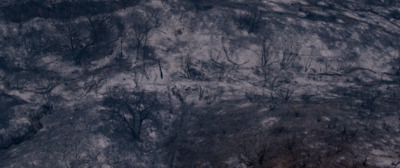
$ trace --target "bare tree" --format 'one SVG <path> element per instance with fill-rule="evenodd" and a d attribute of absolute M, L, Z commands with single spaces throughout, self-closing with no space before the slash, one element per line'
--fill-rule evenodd
<path fill-rule="evenodd" d="M 77 50 L 81 43 L 82 43 L 89 37 L 82 37 L 82 29 L 77 27 L 77 24 L 72 22 L 66 22 L 59 26 L 59 30 L 60 29 L 67 40 L 68 42 L 68 48 L 71 53 Z"/>
<path fill-rule="evenodd" d="M 304 64 L 304 72 L 307 72 L 311 66 L 312 64 L 312 58 L 308 57 L 306 59 L 305 57 Z"/>
<path fill-rule="evenodd" d="M 85 16 L 86 20 L 82 21 L 67 21 L 57 26 L 58 30 L 62 33 L 64 38 L 65 38 L 67 51 L 65 57 L 73 60 L 76 64 L 80 65 L 84 63 L 88 63 L 94 59 L 113 53 L 115 43 L 121 35 L 121 26 L 117 24 L 115 20 L 116 16 L 110 14 L 105 11 L 101 12 L 95 11 L 89 7 L 87 7 Z"/>
<path fill-rule="evenodd" d="M 111 120 L 119 124 L 122 128 L 127 130 L 134 139 L 139 140 L 141 135 L 142 125 L 145 120 L 150 120 L 156 123 L 156 118 L 155 113 L 160 104 L 157 98 L 154 94 L 143 92 L 145 91 L 139 91 L 129 92 L 122 88 L 115 88 L 110 90 L 108 94 L 104 99 L 102 104 L 108 109 L 105 111 Z"/>
<path fill-rule="evenodd" d="M 281 70 L 286 70 L 289 66 L 293 65 L 293 64 L 295 60 L 299 55 L 300 45 L 296 43 L 292 44 L 287 44 L 284 46 L 282 60 L 281 58 L 280 64 Z"/>
<path fill-rule="evenodd" d="M 163 79 L 163 73 L 161 63 L 159 59 L 158 61 L 158 65 L 160 74 L 160 78 Z"/>
<path fill-rule="evenodd" d="M 261 27 L 262 19 L 262 18 L 264 14 L 262 10 L 260 8 L 262 4 L 262 1 L 260 0 L 249 0 L 251 1 L 247 1 L 245 12 L 239 16 L 238 20 L 238 28 L 241 29 L 246 29 L 249 33 L 253 33 L 257 31 Z"/>
<path fill-rule="evenodd" d="M 181 73 L 185 78 L 190 79 L 202 79 L 203 74 L 194 67 L 192 57 L 189 55 L 188 55 L 182 58 L 182 67 L 183 73 Z"/>
<path fill-rule="evenodd" d="M 273 53 L 272 48 L 272 40 L 270 39 L 271 37 L 266 33 L 265 32 L 260 40 L 261 51 L 260 54 L 260 65 L 261 67 L 265 67 L 269 66 L 275 62 L 271 62 L 272 60 Z"/>
<path fill-rule="evenodd" d="M 257 70 L 263 78 L 263 86 L 265 87 L 270 79 L 271 78 L 271 74 L 273 70 L 273 67 L 270 66 L 279 61 L 274 61 L 273 58 L 274 52 L 273 54 L 272 48 L 273 42 L 272 44 L 273 38 L 266 32 L 265 32 L 259 42 L 260 48 L 259 56 L 260 60 L 260 65 Z"/>
<path fill-rule="evenodd" d="M 35 93 L 41 95 L 45 101 L 45 102 L 42 107 L 45 114 L 50 113 L 52 113 L 54 109 L 54 102 L 55 100 L 52 94 L 52 90 L 59 84 L 59 80 L 58 76 L 54 73 L 49 71 L 43 70 L 44 71 L 39 71 L 34 74 L 34 78 L 33 78 L 36 84 L 36 88 L 34 90 Z"/>
<path fill-rule="evenodd" d="M 285 101 L 283 102 L 288 102 L 291 97 L 292 99 L 293 92 L 294 94 L 294 89 L 292 85 L 289 83 L 287 84 L 282 85 L 276 90 L 275 91 L 277 96 L 283 100 Z"/>
<path fill-rule="evenodd" d="M 268 83 L 268 87 L 270 94 L 270 99 L 271 103 L 269 107 L 271 111 L 272 110 L 275 109 L 276 105 L 276 97 L 275 93 L 276 95 L 275 89 L 278 88 L 279 81 L 281 77 L 279 74 L 275 76 L 271 76 L 271 78 L 267 81 Z"/>
<path fill-rule="evenodd" d="M 131 22 L 131 25 L 129 25 L 129 30 L 131 30 L 134 38 L 133 37 L 134 43 L 134 47 L 136 51 L 136 60 L 143 60 L 145 55 L 145 48 L 147 47 L 148 39 L 149 39 L 151 30 L 160 26 L 160 11 L 156 9 L 150 9 L 150 12 L 146 13 L 148 15 L 144 15 L 141 13 L 136 13 L 132 14 L 132 17 L 127 21 Z"/>
<path fill-rule="evenodd" d="M 202 100 L 206 102 L 207 104 L 211 104 L 215 102 L 219 99 L 219 97 L 223 94 L 224 90 L 220 88 L 213 88 L 212 86 L 208 85 L 203 85 L 205 86 L 200 85 L 198 86 L 199 92 L 199 96 L 198 100 L 200 101 Z"/>
<path fill-rule="evenodd" d="M 87 81 L 85 81 L 84 86 L 84 90 L 86 90 L 86 93 L 93 92 L 97 95 L 98 93 L 99 88 L 100 90 L 101 85 L 105 83 L 106 81 L 107 83 L 107 79 L 106 78 L 94 75 L 90 76 L 92 77 L 89 77 Z"/>
<path fill-rule="evenodd" d="M 243 137 L 237 137 L 238 140 L 237 145 L 237 157 L 239 160 L 239 162 L 247 166 L 248 167 L 259 168 L 263 167 L 268 164 L 266 163 L 265 163 L 268 153 L 268 149 L 270 148 L 268 140 L 263 133 L 259 132 L 255 133 L 254 132 L 250 133 L 247 133 L 243 135 L 239 135 Z"/>
<path fill-rule="evenodd" d="M 219 78 L 218 76 L 219 81 L 221 81 L 225 74 L 226 70 L 226 66 L 225 62 L 219 61 L 217 60 L 219 60 L 221 56 L 221 52 L 217 52 L 219 53 L 214 57 L 213 51 L 211 51 L 213 50 L 209 51 L 209 55 L 211 60 L 212 65 L 218 69 L 219 69 Z"/>
<path fill-rule="evenodd" d="M 215 52 L 212 50 L 209 51 L 209 58 L 210 56 L 212 66 L 216 68 L 219 72 L 218 71 L 219 77 L 217 78 L 221 81 L 224 78 L 226 74 L 228 74 L 233 71 L 237 71 L 240 67 L 240 66 L 245 64 L 249 61 L 246 61 L 242 63 L 238 63 L 232 60 L 231 57 L 232 51 L 233 53 L 232 49 L 225 46 L 224 47 L 223 45 L 222 50 Z M 221 51 L 223 51 L 225 57 L 222 56 Z"/>
<path fill-rule="evenodd" d="M 77 64 L 81 64 L 81 58 L 79 54 L 83 48 L 85 48 L 86 45 L 90 43 L 90 37 L 85 35 L 86 34 L 84 26 L 85 27 L 84 23 L 76 23 L 72 21 L 68 21 L 70 22 L 65 22 L 61 25 L 57 25 L 58 30 L 62 33 L 64 38 L 66 39 L 67 53 L 64 57 L 67 58 L 71 59 Z"/>
<path fill-rule="evenodd" d="M 187 56 L 183 58 L 183 64 L 182 66 L 183 70 L 183 74 L 185 78 L 190 79 L 192 78 L 192 74 L 190 73 L 193 65 L 192 60 L 192 59 L 188 54 Z"/>
<path fill-rule="evenodd" d="M 230 58 L 233 51 L 234 52 L 231 47 L 227 48 L 226 46 L 223 46 L 222 49 L 224 52 L 226 58 L 228 62 L 235 66 L 236 66 L 235 69 L 239 67 L 241 65 L 243 65 L 247 63 L 249 61 L 242 62 L 244 63 L 239 63 L 235 62 Z"/>
<path fill-rule="evenodd" d="M 90 26 L 90 42 L 84 46 L 83 45 L 84 50 L 79 54 L 82 56 L 87 55 L 90 57 L 97 58 L 101 56 L 107 55 L 112 53 L 115 47 L 115 43 L 118 39 L 121 33 L 116 31 L 120 31 L 120 29 L 116 28 L 115 23 L 111 21 L 116 20 L 111 18 L 116 17 L 108 13 L 101 13 L 97 15 L 93 15 L 90 13 L 86 16 Z M 89 58 L 89 62 L 90 60 L 92 58 Z"/>

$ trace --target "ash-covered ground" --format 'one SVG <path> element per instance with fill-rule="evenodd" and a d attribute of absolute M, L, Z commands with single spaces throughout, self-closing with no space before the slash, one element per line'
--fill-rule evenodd
<path fill-rule="evenodd" d="M 400 167 L 400 3 L 394 0 L 347 0 L 337 1 L 321 0 L 139 0 L 0 0 L 0 167 L 119 168 L 123 167 L 152 168 L 226 168 L 363 167 Z"/>

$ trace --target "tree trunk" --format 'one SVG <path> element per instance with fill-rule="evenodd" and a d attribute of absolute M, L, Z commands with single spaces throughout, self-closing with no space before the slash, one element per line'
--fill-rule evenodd
<path fill-rule="evenodd" d="M 161 64 L 159 59 L 158 61 L 159 68 L 160 74 L 160 78 L 163 79 L 163 74 Z"/>

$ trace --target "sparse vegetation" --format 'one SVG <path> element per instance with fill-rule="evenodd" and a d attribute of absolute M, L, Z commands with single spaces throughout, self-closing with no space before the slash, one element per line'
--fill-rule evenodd
<path fill-rule="evenodd" d="M 228 0 L 101 0 L 64 1 L 56 0 L 3 0 L 0 6 L 0 118 L 0 167 L 144 167 L 223 167 L 252 168 L 285 167 L 393 167 L 400 165 L 398 144 L 400 97 L 400 59 L 398 55 L 399 19 L 395 1 L 319 1 L 295 2 L 272 0 L 267 1 L 257 0 L 244 1 Z"/>

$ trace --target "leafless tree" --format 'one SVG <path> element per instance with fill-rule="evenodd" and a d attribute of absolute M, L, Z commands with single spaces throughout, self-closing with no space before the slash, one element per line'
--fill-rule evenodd
<path fill-rule="evenodd" d="M 163 73 L 161 63 L 159 59 L 158 61 L 159 70 L 160 74 L 160 78 L 163 79 Z"/>
<path fill-rule="evenodd" d="M 272 37 L 267 33 L 269 32 L 265 32 L 262 36 L 259 42 L 260 48 L 261 48 L 259 53 L 258 53 L 260 60 L 260 65 L 257 70 L 260 76 L 261 75 L 263 78 L 263 85 L 265 88 L 266 84 L 267 86 L 268 80 L 271 80 L 271 72 L 272 74 L 274 70 L 272 66 L 273 64 L 279 62 L 273 60 L 274 53 L 272 49 L 273 45 L 274 37 Z"/>
<path fill-rule="evenodd" d="M 190 79 L 192 78 L 192 76 L 190 72 L 192 68 L 193 65 L 192 60 L 192 59 L 189 55 L 185 57 L 183 61 L 183 74 L 185 78 Z"/>
<path fill-rule="evenodd" d="M 234 61 L 231 59 L 232 49 L 225 46 L 224 45 L 220 51 L 212 50 L 209 51 L 209 55 L 211 62 L 212 66 L 218 69 L 218 73 L 219 75 L 218 79 L 221 81 L 225 76 L 226 75 L 233 71 L 237 71 L 240 67 L 240 66 L 245 64 L 249 61 L 246 61 L 242 63 L 238 63 Z M 223 57 L 221 51 L 223 51 Z"/>
<path fill-rule="evenodd" d="M 252 132 L 249 136 L 249 134 L 239 135 L 237 145 L 237 157 L 239 160 L 239 162 L 247 166 L 247 167 L 260 168 L 268 164 L 264 162 L 267 160 L 268 150 L 270 148 L 268 138 L 265 137 L 265 134 L 259 132 L 257 133 Z"/>
<path fill-rule="evenodd" d="M 133 81 L 135 84 L 136 89 L 139 89 L 141 85 L 142 80 L 143 82 L 144 76 L 144 75 L 136 70 L 135 69 L 131 75 L 132 77 L 133 75 Z"/>
<path fill-rule="evenodd" d="M 211 104 L 215 102 L 221 95 L 222 93 L 223 95 L 224 90 L 220 88 L 214 88 L 209 85 L 205 85 L 205 86 L 200 85 L 198 86 L 199 92 L 199 101 L 204 100 L 207 104 Z"/>
<path fill-rule="evenodd" d="M 193 79 L 197 80 L 202 79 L 203 74 L 198 70 L 194 67 L 192 57 L 189 55 L 188 55 L 182 58 L 182 68 L 183 72 L 181 73 L 185 78 L 189 79 Z"/>
<path fill-rule="evenodd" d="M 304 64 L 304 72 L 307 72 L 311 66 L 312 64 L 312 58 L 308 57 L 306 59 L 305 57 Z"/>
<path fill-rule="evenodd" d="M 246 29 L 249 33 L 253 33 L 257 31 L 261 27 L 262 19 L 262 18 L 264 14 L 262 10 L 260 8 L 262 4 L 262 1 L 260 0 L 252 0 L 250 1 L 246 1 L 246 8 L 243 14 L 240 15 L 238 19 L 238 28 L 241 29 Z"/>
<path fill-rule="evenodd" d="M 96 44 L 97 43 L 104 40 L 108 40 L 106 39 L 105 39 L 109 32 L 108 33 L 109 29 L 113 26 L 110 23 L 110 21 L 111 15 L 106 13 L 102 13 L 99 15 L 92 15 L 90 12 L 87 16 L 86 14 L 87 19 L 89 22 L 91 30 L 91 34 L 90 34 L 92 42 Z"/>
<path fill-rule="evenodd" d="M 101 85 L 105 83 L 106 82 L 107 82 L 106 78 L 98 76 L 96 78 L 96 75 L 92 75 L 92 76 L 88 78 L 88 79 L 84 84 L 84 90 L 86 90 L 86 93 L 93 92 L 97 95 L 98 93 L 99 88 L 100 90 Z"/>
<path fill-rule="evenodd" d="M 63 37 L 66 39 L 67 43 L 66 42 L 67 49 L 66 53 L 68 54 L 63 57 L 65 57 L 71 59 L 77 64 L 81 64 L 81 57 L 78 55 L 83 48 L 85 48 L 86 45 L 90 43 L 90 37 L 84 34 L 87 34 L 86 29 L 84 23 L 78 23 L 71 21 L 68 22 L 65 22 L 59 25 L 57 25 L 58 30 L 62 33 Z"/>
<path fill-rule="evenodd" d="M 145 48 L 147 47 L 148 39 L 149 39 L 151 30 L 152 30 L 159 27 L 161 23 L 160 20 L 160 11 L 156 9 L 150 9 L 150 12 L 146 13 L 146 15 L 145 15 L 141 13 L 135 13 L 127 20 L 131 23 L 129 26 L 129 30 L 131 30 L 133 35 L 134 44 L 134 48 L 136 51 L 136 59 L 137 61 L 145 59 Z"/>
<path fill-rule="evenodd" d="M 82 34 L 82 28 L 77 26 L 79 25 L 78 24 L 71 21 L 69 22 L 65 22 L 61 25 L 58 26 L 59 30 L 62 32 L 63 36 L 67 39 L 68 43 L 67 42 L 69 52 L 71 52 L 71 53 L 77 50 L 81 43 L 83 43 L 90 37 L 84 37 Z"/>
<path fill-rule="evenodd" d="M 138 91 L 130 92 L 122 88 L 114 88 L 109 91 L 107 96 L 103 99 L 103 105 L 107 108 L 106 112 L 110 119 L 120 125 L 122 128 L 127 130 L 134 139 L 139 140 L 141 135 L 142 125 L 145 120 L 150 120 L 157 123 L 155 114 L 157 109 L 160 105 L 156 95 L 142 91 Z"/>
<path fill-rule="evenodd" d="M 237 68 L 242 65 L 246 64 L 249 61 L 242 62 L 244 63 L 240 63 L 234 62 L 231 58 L 232 52 L 235 52 L 231 50 L 235 50 L 230 47 L 229 48 L 225 46 L 222 47 L 222 51 L 223 51 L 227 61 L 233 65 L 237 67 L 234 68 Z"/>
<path fill-rule="evenodd" d="M 57 26 L 58 30 L 62 33 L 64 38 L 65 38 L 67 49 L 65 57 L 73 60 L 78 65 L 89 62 L 94 59 L 112 53 L 115 43 L 121 35 L 120 26 L 113 20 L 117 20 L 115 15 L 110 14 L 105 11 L 100 13 L 89 7 L 88 8 L 85 16 L 86 20 L 82 21 L 76 21 L 72 20 L 70 21 L 66 21 Z"/>
<path fill-rule="evenodd" d="M 294 94 L 294 89 L 292 85 L 292 84 L 288 83 L 290 84 L 285 84 L 280 86 L 277 90 L 275 90 L 277 96 L 286 102 L 288 102 L 291 97 L 292 99 L 293 92 Z"/>
<path fill-rule="evenodd" d="M 226 70 L 226 63 L 221 61 L 217 61 L 219 60 L 221 56 L 221 52 L 218 52 L 216 56 L 214 57 L 215 53 L 214 55 L 213 50 L 212 50 L 208 52 L 210 53 L 209 54 L 211 61 L 212 65 L 218 69 L 219 69 L 219 76 L 218 78 L 220 82 L 223 78 L 225 74 Z"/>
<path fill-rule="evenodd" d="M 281 70 L 286 70 L 289 66 L 293 65 L 293 64 L 295 60 L 299 55 L 300 45 L 296 43 L 292 43 L 290 44 L 285 44 L 283 51 L 282 60 L 281 58 L 280 64 Z"/>
<path fill-rule="evenodd" d="M 264 33 L 260 40 L 261 51 L 260 54 L 260 65 L 261 67 L 265 67 L 269 66 L 275 62 L 271 62 L 272 60 L 273 53 L 272 49 L 273 41 L 272 43 L 273 39 L 266 33 Z"/>
<path fill-rule="evenodd" d="M 107 13 L 103 13 L 96 15 L 89 14 L 86 16 L 90 26 L 90 43 L 86 44 L 83 48 L 86 50 L 82 50 L 88 52 L 89 52 L 91 57 L 99 57 L 95 55 L 99 55 L 102 56 L 106 54 L 111 54 L 115 46 L 115 43 L 118 39 L 121 33 L 116 31 L 122 31 L 116 27 L 116 23 L 113 22 L 115 17 L 117 17 L 111 14 Z"/>
<path fill-rule="evenodd" d="M 52 113 L 54 109 L 54 102 L 55 100 L 52 94 L 52 90 L 59 84 L 59 77 L 54 73 L 49 71 L 43 70 L 35 73 L 33 78 L 36 84 L 36 86 L 34 89 L 34 93 L 41 95 L 45 101 L 45 102 L 42 107 L 45 113 Z"/>

